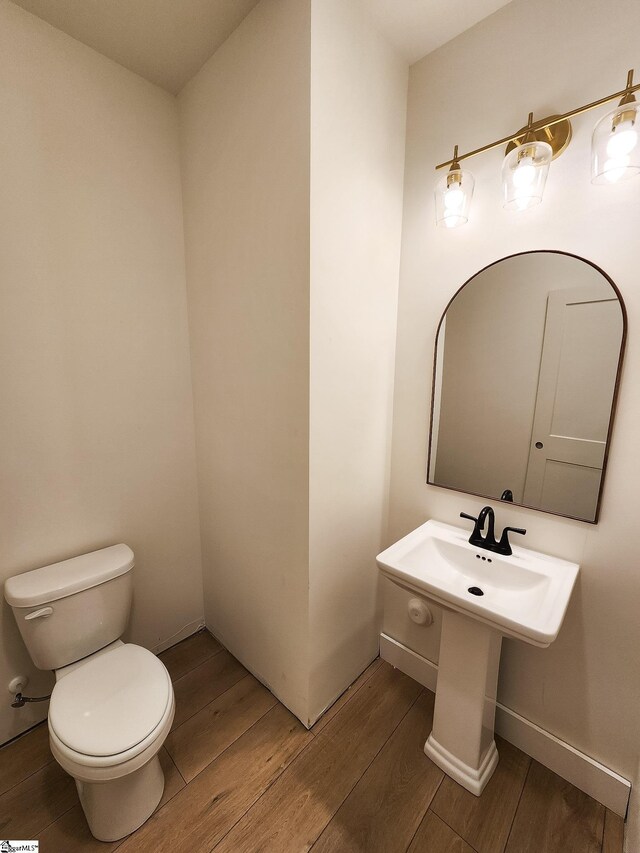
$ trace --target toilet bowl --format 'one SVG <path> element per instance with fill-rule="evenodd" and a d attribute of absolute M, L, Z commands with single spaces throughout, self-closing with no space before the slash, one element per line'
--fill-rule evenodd
<path fill-rule="evenodd" d="M 80 801 L 92 834 L 101 841 L 116 841 L 140 827 L 155 810 L 164 792 L 164 775 L 157 755 L 170 731 L 175 711 L 175 698 L 168 670 L 156 656 L 141 646 L 123 643 L 119 637 L 125 626 L 131 602 L 131 573 L 134 555 L 126 545 L 118 545 L 11 578 L 5 583 L 5 594 L 35 664 L 43 669 L 53 669 L 57 680 L 51 696 L 48 721 L 51 752 L 61 767 L 75 779 Z"/>
<path fill-rule="evenodd" d="M 136 830 L 155 809 L 162 796 L 164 779 L 157 755 L 171 728 L 175 709 L 174 695 L 168 672 L 159 659 L 142 647 L 117 641 L 109 649 L 90 656 L 71 672 L 56 671 L 57 681 L 51 697 L 48 721 L 51 749 L 55 759 L 75 780 L 81 802 L 92 834 L 101 841 L 114 841 Z"/>

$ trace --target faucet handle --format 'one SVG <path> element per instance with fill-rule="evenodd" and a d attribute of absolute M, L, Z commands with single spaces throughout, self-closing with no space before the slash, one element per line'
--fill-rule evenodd
<path fill-rule="evenodd" d="M 499 544 L 500 552 L 501 553 L 507 556 L 513 554 L 508 535 L 511 531 L 523 535 L 527 533 L 526 529 L 511 527 L 504 527 Z"/>
<path fill-rule="evenodd" d="M 486 516 L 481 512 L 477 518 L 462 511 L 459 516 L 474 522 L 474 528 L 468 540 L 470 544 L 480 547 L 484 547 L 484 541 L 482 533 Z M 493 529 L 492 524 L 490 529 Z"/>
<path fill-rule="evenodd" d="M 484 527 L 484 517 L 481 523 L 481 516 L 475 517 L 467 513 L 461 512 L 459 517 L 467 519 L 474 522 L 474 528 L 472 536 L 477 536 L 481 535 L 481 531 Z"/>

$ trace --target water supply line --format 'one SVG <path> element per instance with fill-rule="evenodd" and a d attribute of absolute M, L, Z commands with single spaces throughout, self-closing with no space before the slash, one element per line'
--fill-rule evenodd
<path fill-rule="evenodd" d="M 51 694 L 41 697 L 30 697 L 24 696 L 21 692 L 15 693 L 15 698 L 11 705 L 12 708 L 21 708 L 27 703 L 41 702 L 49 700 L 51 696 Z"/>

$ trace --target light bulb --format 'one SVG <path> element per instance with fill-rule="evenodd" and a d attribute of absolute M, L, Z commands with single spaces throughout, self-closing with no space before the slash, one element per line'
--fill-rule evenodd
<path fill-rule="evenodd" d="M 621 156 L 617 157 L 613 157 L 605 162 L 603 169 L 604 176 L 608 182 L 614 183 L 622 179 L 625 175 L 626 170 L 630 160 L 629 156 Z"/>
<path fill-rule="evenodd" d="M 516 196 L 514 203 L 515 209 L 518 211 L 523 211 L 530 207 L 534 206 L 541 200 L 528 196 Z"/>
<path fill-rule="evenodd" d="M 616 159 L 629 154 L 633 151 L 638 142 L 638 134 L 634 127 L 634 121 L 627 120 L 615 125 L 612 130 L 606 146 L 607 154 L 610 158 Z"/>
<path fill-rule="evenodd" d="M 474 187 L 474 178 L 468 171 L 461 170 L 458 164 L 454 163 L 449 172 L 440 179 L 435 189 L 436 213 L 436 221 L 439 226 L 449 228 L 454 228 L 467 222 L 469 215 L 469 209 Z"/>
<path fill-rule="evenodd" d="M 504 158 L 502 169 L 502 177 L 505 208 L 517 211 L 523 211 L 535 206 L 541 202 L 550 162 L 552 158 L 552 149 L 548 143 L 529 139 L 525 144 L 511 149 Z"/>
<path fill-rule="evenodd" d="M 530 187 L 535 180 L 536 174 L 536 168 L 531 157 L 524 157 L 519 162 L 513 174 L 513 184 L 518 189 L 525 189 Z"/>
<path fill-rule="evenodd" d="M 459 183 L 453 183 L 446 191 L 444 197 L 444 204 L 446 211 L 451 213 L 458 212 L 463 207 L 465 199 L 465 195 Z"/>
<path fill-rule="evenodd" d="M 630 101 L 626 95 L 618 106 L 599 120 L 594 128 L 592 140 L 592 182 L 598 184 L 617 184 L 640 174 L 640 105 L 631 97 Z"/>

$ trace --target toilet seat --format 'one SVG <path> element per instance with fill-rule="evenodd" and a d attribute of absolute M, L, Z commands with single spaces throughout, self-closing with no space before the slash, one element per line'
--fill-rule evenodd
<path fill-rule="evenodd" d="M 114 779 L 132 772 L 156 754 L 170 730 L 175 710 L 173 689 L 168 672 L 160 660 L 144 648 L 131 644 L 121 644 L 106 653 L 98 653 L 56 683 L 51 699 L 49 715 L 49 731 L 52 752 L 63 768 L 76 778 L 91 781 Z"/>

